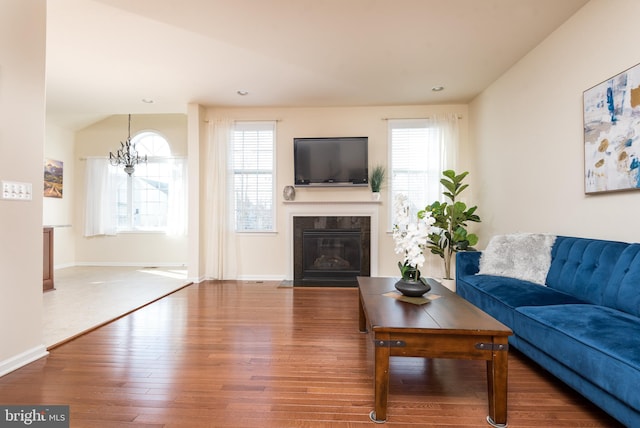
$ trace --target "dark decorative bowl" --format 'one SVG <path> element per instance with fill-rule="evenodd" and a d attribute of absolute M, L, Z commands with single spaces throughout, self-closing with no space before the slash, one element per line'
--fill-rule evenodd
<path fill-rule="evenodd" d="M 405 280 L 401 279 L 395 283 L 395 288 L 399 291 L 404 295 L 408 297 L 420 297 L 431 289 L 431 286 L 427 284 L 425 280 L 422 278 L 419 280 Z"/>

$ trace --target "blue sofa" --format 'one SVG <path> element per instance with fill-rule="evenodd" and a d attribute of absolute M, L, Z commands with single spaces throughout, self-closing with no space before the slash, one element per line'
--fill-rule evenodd
<path fill-rule="evenodd" d="M 484 274 L 479 274 L 481 252 L 461 252 L 456 254 L 456 285 L 458 294 L 511 328 L 515 334 L 508 339 L 513 346 L 625 425 L 631 427 L 640 427 L 640 244 L 581 238 L 557 236 L 551 247 L 551 261 L 544 285 L 510 277 Z"/>

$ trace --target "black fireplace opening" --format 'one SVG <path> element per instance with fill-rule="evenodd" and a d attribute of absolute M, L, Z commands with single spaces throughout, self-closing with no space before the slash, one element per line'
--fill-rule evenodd
<path fill-rule="evenodd" d="M 323 280 L 351 280 L 360 273 L 361 257 L 360 230 L 304 230 L 303 235 L 303 278 Z"/>
<path fill-rule="evenodd" d="M 357 276 L 370 276 L 370 219 L 366 217 L 294 217 L 294 285 L 313 286 L 357 286 Z"/>

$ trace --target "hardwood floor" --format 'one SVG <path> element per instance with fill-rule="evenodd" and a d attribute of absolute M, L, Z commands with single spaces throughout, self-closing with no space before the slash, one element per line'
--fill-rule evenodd
<path fill-rule="evenodd" d="M 110 427 L 340 427 L 373 426 L 367 415 L 373 406 L 373 347 L 369 336 L 358 332 L 357 290 L 352 288 L 302 288 L 278 287 L 278 283 L 208 282 L 191 285 L 161 300 L 52 350 L 49 356 L 0 378 L 0 404 L 68 404 L 71 410 L 71 427 L 105 428 Z M 390 391 L 387 426 L 486 427 L 487 401 L 484 362 L 409 358 L 392 358 Z M 508 414 L 510 427 L 617 427 L 618 423 L 513 350 L 509 358 L 509 393 Z"/>

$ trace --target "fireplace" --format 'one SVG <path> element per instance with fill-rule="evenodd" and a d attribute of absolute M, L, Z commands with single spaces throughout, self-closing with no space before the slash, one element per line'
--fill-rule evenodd
<path fill-rule="evenodd" d="M 361 258 L 361 235 L 359 230 L 327 230 L 303 230 L 302 256 L 302 280 L 309 279 L 328 280 L 349 279 L 360 274 Z"/>
<path fill-rule="evenodd" d="M 311 286 L 357 286 L 356 276 L 370 276 L 370 218 L 354 216 L 319 216 L 315 217 L 293 217 L 294 237 L 294 285 Z"/>

